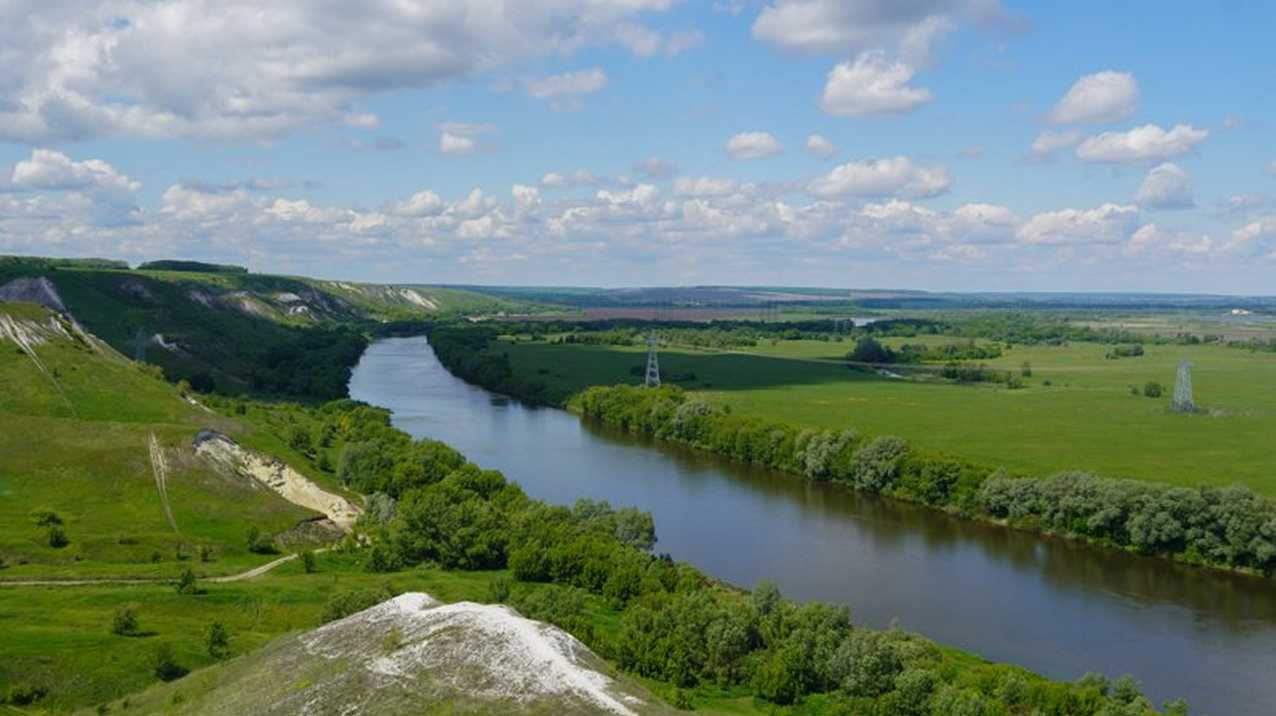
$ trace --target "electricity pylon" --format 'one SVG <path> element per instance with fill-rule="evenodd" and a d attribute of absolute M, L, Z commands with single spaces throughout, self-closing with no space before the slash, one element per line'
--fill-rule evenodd
<path fill-rule="evenodd" d="M 1179 364 L 1172 403 L 1172 411 L 1182 413 L 1191 413 L 1196 412 L 1196 406 L 1194 402 L 1191 374 L 1191 364 L 1186 360 L 1182 360 Z"/>
<path fill-rule="evenodd" d="M 661 383 L 658 363 L 657 350 L 658 341 L 654 333 L 648 336 L 646 341 L 648 349 L 645 382 L 645 387 L 659 387 Z"/>

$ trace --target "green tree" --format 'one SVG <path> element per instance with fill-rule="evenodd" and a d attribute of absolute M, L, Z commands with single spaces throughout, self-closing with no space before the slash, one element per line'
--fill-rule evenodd
<path fill-rule="evenodd" d="M 857 340 L 854 349 L 848 353 L 847 358 L 849 362 L 874 364 L 887 363 L 894 363 L 897 357 L 894 351 L 887 347 L 871 336 L 866 336 Z"/>
<path fill-rule="evenodd" d="M 230 637 L 229 632 L 222 622 L 218 621 L 212 621 L 205 630 L 204 641 L 208 654 L 212 657 L 218 659 L 222 658 L 229 653 L 229 645 Z"/>
<path fill-rule="evenodd" d="M 188 567 L 182 570 L 176 585 L 176 590 L 178 594 L 188 595 L 199 594 L 201 591 L 198 586 L 195 573 Z"/>
<path fill-rule="evenodd" d="M 1143 396 L 1151 398 L 1160 398 L 1163 392 L 1163 387 L 1159 382 L 1153 381 L 1149 381 L 1144 385 L 1143 392 Z"/>
<path fill-rule="evenodd" d="M 49 546 L 56 549 L 60 549 L 69 545 L 70 541 L 64 529 L 59 525 L 55 524 L 49 528 L 47 536 L 47 542 Z"/>
<path fill-rule="evenodd" d="M 317 571 L 317 562 L 315 553 L 311 550 L 306 550 L 301 553 L 301 559 L 304 573 L 313 573 Z"/>
<path fill-rule="evenodd" d="M 152 660 L 153 672 L 157 678 L 166 682 L 175 680 L 187 674 L 189 670 L 178 663 L 172 645 L 167 642 L 162 642 L 155 647 Z"/>
<path fill-rule="evenodd" d="M 135 610 L 132 607 L 124 606 L 117 609 L 113 616 L 111 624 L 111 633 L 122 636 L 133 636 L 138 633 L 139 625 Z"/>

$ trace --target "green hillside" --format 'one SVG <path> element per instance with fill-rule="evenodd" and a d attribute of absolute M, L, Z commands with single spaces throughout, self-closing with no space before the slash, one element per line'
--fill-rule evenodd
<path fill-rule="evenodd" d="M 202 573 L 228 572 L 261 563 L 269 558 L 248 552 L 244 535 L 252 527 L 279 534 L 316 515 L 241 479 L 225 476 L 194 457 L 190 447 L 194 435 L 205 427 L 248 438 L 245 427 L 188 402 L 153 370 L 137 366 L 91 336 L 75 333 L 71 324 L 38 305 L 0 303 L 0 399 L 0 535 L 0 558 L 8 565 L 0 579 L 78 577 L 93 575 L 173 577 L 187 563 Z M 152 435 L 164 466 L 166 495 L 175 529 L 163 506 L 151 449 Z"/>
<path fill-rule="evenodd" d="M 373 326 L 390 320 L 416 320 L 453 315 L 515 310 L 519 303 L 454 289 L 385 286 L 212 270 L 199 272 L 202 265 L 189 262 L 154 262 L 171 270 L 130 270 L 102 260 L 80 261 L 0 256 L 0 301 L 35 301 L 66 312 L 121 353 L 160 366 L 170 381 L 186 380 L 201 391 L 310 399 L 329 399 L 342 397 L 350 370 L 366 345 L 365 333 Z"/>

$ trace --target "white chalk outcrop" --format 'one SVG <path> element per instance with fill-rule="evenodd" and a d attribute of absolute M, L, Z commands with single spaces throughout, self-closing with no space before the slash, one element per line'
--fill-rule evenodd
<path fill-rule="evenodd" d="M 361 513 L 360 509 L 341 496 L 325 490 L 283 462 L 243 447 L 227 436 L 207 429 L 199 433 L 194 442 L 195 452 L 243 477 L 248 478 L 269 488 L 290 502 L 324 514 L 345 532 L 350 532 Z"/>

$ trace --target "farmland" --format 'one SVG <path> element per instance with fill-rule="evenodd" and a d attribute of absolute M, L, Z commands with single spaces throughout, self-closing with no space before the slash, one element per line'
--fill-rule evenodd
<path fill-rule="evenodd" d="M 740 413 L 816 428 L 854 428 L 868 434 L 897 434 L 925 448 L 1033 475 L 1076 467 L 1112 477 L 1129 477 L 1185 485 L 1242 483 L 1265 495 L 1276 495 L 1276 481 L 1259 447 L 1276 426 L 1276 355 L 1214 345 L 1148 345 L 1143 357 L 1105 359 L 1106 345 L 1082 342 L 1058 346 L 1013 346 L 987 366 L 1019 373 L 1025 361 L 1032 367 L 1022 389 L 894 379 L 869 372 L 853 372 L 840 363 L 852 344 L 811 340 L 764 342 L 746 352 L 708 351 L 670 346 L 661 350 L 661 371 L 687 388 Z M 521 340 L 502 343 L 516 375 L 545 381 L 550 395 L 564 397 L 589 386 L 639 381 L 631 370 L 645 361 L 642 347 L 556 344 Z M 1173 414 L 1168 405 L 1177 365 L 1184 358 L 1194 365 L 1195 393 L 1205 412 L 1189 416 Z M 1161 382 L 1166 392 L 1160 399 L 1132 394 L 1150 381 Z M 885 339 L 886 345 L 954 340 L 940 336 Z"/>

